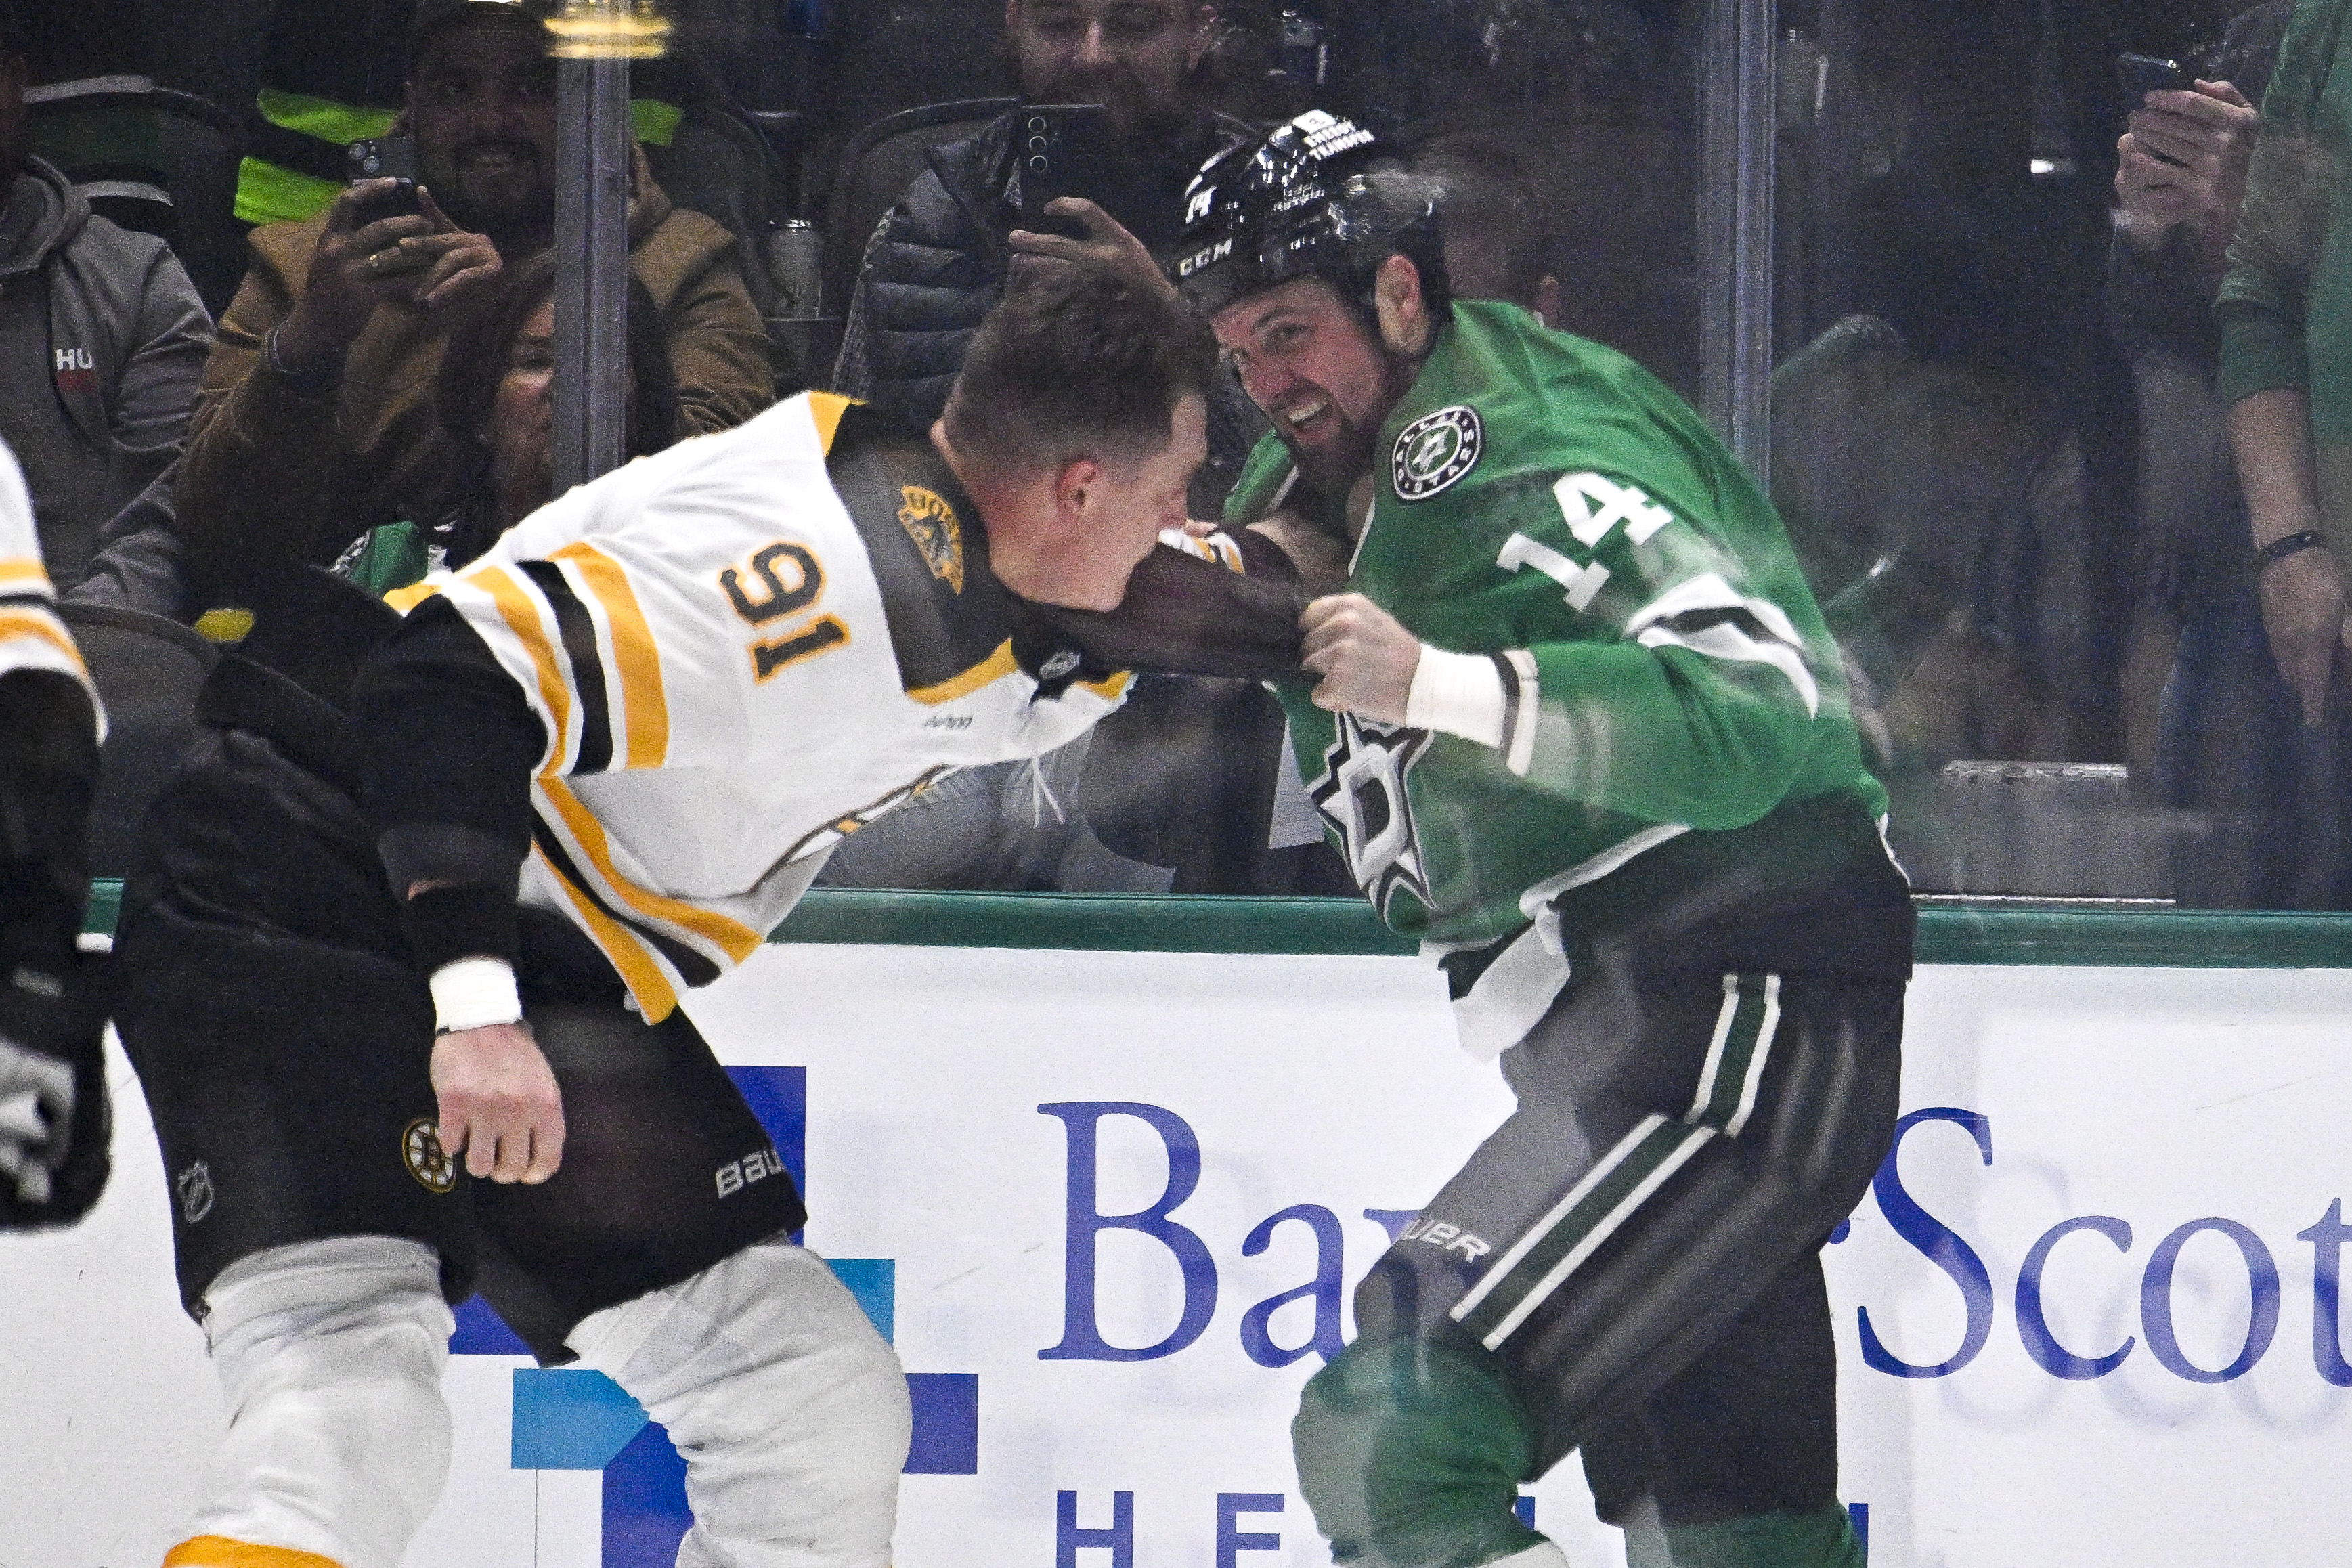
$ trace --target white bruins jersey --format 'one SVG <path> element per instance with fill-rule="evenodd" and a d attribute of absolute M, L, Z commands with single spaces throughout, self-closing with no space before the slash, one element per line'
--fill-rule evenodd
<path fill-rule="evenodd" d="M 56 593 L 42 562 L 31 500 L 19 466 L 5 446 L 0 444 L 0 676 L 17 670 L 47 670 L 69 675 L 80 683 L 89 698 L 100 741 L 106 725 L 97 692 L 72 637 L 56 612 Z"/>
<path fill-rule="evenodd" d="M 649 1022 L 668 1016 L 682 987 L 704 984 L 757 951 L 845 837 L 957 769 L 1041 755 L 1074 739 L 1118 705 L 1128 678 L 1076 679 L 1078 656 L 1048 648 L 1034 671 L 1014 656 L 1020 605 L 988 572 L 982 525 L 929 447 L 898 435 L 835 441 L 847 416 L 860 434 L 880 426 L 834 395 L 803 394 L 738 428 L 689 440 L 573 490 L 523 520 L 473 564 L 390 597 L 404 610 L 432 591 L 446 595 L 521 689 L 551 738 L 533 778 L 534 849 L 522 872 L 522 901 L 564 912 L 610 957 Z"/>

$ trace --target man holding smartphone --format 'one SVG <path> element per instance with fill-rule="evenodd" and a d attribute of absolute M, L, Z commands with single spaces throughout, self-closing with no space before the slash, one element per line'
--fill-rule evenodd
<path fill-rule="evenodd" d="M 1150 247 L 1172 238 L 1184 187 L 1198 166 L 1221 142 L 1248 138 L 1247 128 L 1213 117 L 1202 100 L 1219 16 L 1208 0 L 1008 0 L 1006 43 L 1028 105 L 1101 105 L 1099 121 L 1060 114 L 1047 132 L 1055 168 L 1045 174 L 1059 194 L 1091 199 Z M 1036 222 L 1024 183 L 1031 141 L 1025 109 L 1002 116 L 968 139 L 941 147 L 871 236 L 835 375 L 835 390 L 869 400 L 919 428 L 938 416 L 977 323 L 1003 289 L 1013 261 L 1007 237 Z"/>
<path fill-rule="evenodd" d="M 293 564 L 325 562 L 356 533 L 378 523 L 430 514 L 440 478 L 453 468 L 431 402 L 432 378 L 448 332 L 504 268 L 552 244 L 555 163 L 554 62 L 548 57 L 543 0 L 423 0 L 413 26 L 404 128 L 414 135 L 416 180 L 407 190 L 391 177 L 357 182 L 320 217 L 255 230 L 247 278 L 222 322 L 221 342 L 205 368 L 180 479 L 181 522 L 199 585 L 214 603 L 266 601 L 271 582 Z M 675 208 L 638 162 L 629 219 L 633 268 L 662 311 L 686 425 L 696 434 L 739 425 L 773 399 L 764 332 L 740 269 L 733 237 L 709 217 Z"/>

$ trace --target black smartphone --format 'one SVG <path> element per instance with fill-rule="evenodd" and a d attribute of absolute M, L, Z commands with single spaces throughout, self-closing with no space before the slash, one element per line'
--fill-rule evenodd
<path fill-rule="evenodd" d="M 1100 104 L 1041 104 L 1025 106 L 1020 111 L 1016 130 L 1021 226 L 1031 231 L 1054 233 L 1083 238 L 1084 229 L 1073 221 L 1047 217 L 1044 209 L 1051 200 L 1068 195 L 1098 199 L 1109 185 L 1112 140 L 1107 110 Z"/>
<path fill-rule="evenodd" d="M 2118 76 L 2129 108 L 2139 108 L 2146 93 L 2166 89 L 2189 89 L 2193 84 L 2192 73 L 2175 59 L 2142 54 L 2126 53 L 2117 57 Z"/>
<path fill-rule="evenodd" d="M 357 140 L 346 146 L 347 178 L 352 182 L 389 177 L 401 181 L 399 186 L 371 197 L 362 205 L 357 218 L 358 226 L 384 218 L 418 214 L 416 143 L 414 137 L 399 136 Z"/>

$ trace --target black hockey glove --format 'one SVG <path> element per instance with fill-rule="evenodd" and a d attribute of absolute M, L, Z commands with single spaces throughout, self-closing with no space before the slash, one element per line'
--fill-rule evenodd
<path fill-rule="evenodd" d="M 68 1225 L 79 1219 L 98 1201 L 109 1175 L 111 1118 L 101 1041 L 106 1012 L 98 996 L 101 963 L 77 955 L 65 963 L 14 963 L 0 982 L 0 1227 L 19 1229 Z"/>

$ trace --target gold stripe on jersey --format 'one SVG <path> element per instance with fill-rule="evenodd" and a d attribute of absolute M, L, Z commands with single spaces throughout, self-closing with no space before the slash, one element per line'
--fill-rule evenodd
<path fill-rule="evenodd" d="M 0 587 L 11 587 L 26 584 L 37 584 L 41 590 L 54 590 L 41 560 L 30 557 L 0 557 Z"/>
<path fill-rule="evenodd" d="M 835 394 L 819 391 L 807 394 L 809 410 L 819 438 L 821 453 L 829 455 L 845 410 L 859 401 Z"/>
<path fill-rule="evenodd" d="M 340 1568 L 333 1560 L 309 1552 L 213 1535 L 203 1535 L 184 1541 L 168 1552 L 163 1561 L 163 1568 Z"/>
<path fill-rule="evenodd" d="M 547 637 L 534 598 L 500 567 L 485 565 L 470 569 L 464 579 L 488 593 L 509 628 L 533 661 L 543 702 L 551 721 L 552 735 L 549 756 L 540 776 L 548 779 L 562 773 L 571 754 L 571 715 L 572 696 L 566 673 L 569 660 L 560 663 Z"/>
<path fill-rule="evenodd" d="M 38 610 L 0 609 L 0 641 L 20 637 L 32 638 L 47 644 L 70 661 L 72 668 L 87 678 L 87 668 L 74 642 L 54 617 Z"/>
<path fill-rule="evenodd" d="M 383 595 L 383 602 L 404 616 L 440 592 L 442 584 L 426 581 L 391 590 Z"/>
<path fill-rule="evenodd" d="M 927 705 L 938 705 L 961 698 L 1016 671 L 1019 667 L 1013 654 L 1011 640 L 1006 640 L 999 645 L 988 658 L 959 674 L 935 685 L 908 690 L 906 694 L 913 700 Z"/>
<path fill-rule="evenodd" d="M 647 1025 L 661 1023 L 677 1007 L 677 994 L 646 942 L 599 910 L 593 900 L 563 875 L 542 850 L 533 847 L 541 863 L 572 904 L 602 952 L 612 961 L 639 1007 Z"/>
<path fill-rule="evenodd" d="M 621 564 L 596 546 L 582 541 L 554 551 L 553 558 L 572 563 L 580 579 L 609 622 L 614 663 L 620 674 L 628 768 L 658 768 L 666 763 L 670 729 L 659 647 Z"/>
<path fill-rule="evenodd" d="M 606 888 L 637 913 L 683 931 L 725 952 L 736 965 L 743 963 L 764 943 L 764 935 L 715 911 L 643 889 L 622 876 L 614 866 L 604 827 L 562 781 L 543 777 L 539 784 L 560 816 L 572 840 Z"/>
<path fill-rule="evenodd" d="M 1078 681 L 1076 685 L 1107 701 L 1117 701 L 1133 680 L 1132 673 L 1118 670 L 1098 681 Z"/>

